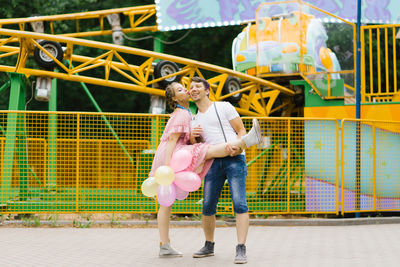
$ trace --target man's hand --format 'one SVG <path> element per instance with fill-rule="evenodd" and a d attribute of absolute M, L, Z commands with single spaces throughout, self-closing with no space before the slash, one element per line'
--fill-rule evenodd
<path fill-rule="evenodd" d="M 203 131 L 200 125 L 197 126 L 193 128 L 192 129 L 190 135 L 190 141 L 192 144 L 196 143 L 196 139 L 201 137 L 201 136 L 203 132 Z"/>
<path fill-rule="evenodd" d="M 243 150 L 242 148 L 238 146 L 234 146 L 229 144 L 226 144 L 225 149 L 225 150 L 229 155 L 230 156 L 235 156 L 241 154 Z"/>

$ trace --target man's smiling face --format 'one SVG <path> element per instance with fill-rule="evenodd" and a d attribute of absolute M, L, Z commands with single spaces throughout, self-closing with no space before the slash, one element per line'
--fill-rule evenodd
<path fill-rule="evenodd" d="M 208 90 L 206 90 L 203 83 L 201 82 L 192 82 L 190 86 L 190 94 L 193 101 L 196 102 L 202 100 L 203 98 L 208 97 Z"/>

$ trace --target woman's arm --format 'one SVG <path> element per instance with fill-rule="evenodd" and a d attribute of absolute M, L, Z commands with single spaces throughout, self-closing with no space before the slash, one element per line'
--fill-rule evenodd
<path fill-rule="evenodd" d="M 169 165 L 169 163 L 171 159 L 173 152 L 176 146 L 176 144 L 182 134 L 183 133 L 171 133 L 171 135 L 170 135 L 166 146 L 165 157 L 165 165 Z"/>

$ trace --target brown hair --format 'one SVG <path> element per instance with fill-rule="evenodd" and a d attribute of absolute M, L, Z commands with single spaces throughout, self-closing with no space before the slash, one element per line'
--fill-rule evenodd
<path fill-rule="evenodd" d="M 208 90 L 210 89 L 210 86 L 208 82 L 204 79 L 197 76 L 195 76 L 191 78 L 191 82 L 201 83 L 199 82 L 203 83 L 205 89 Z"/>
<path fill-rule="evenodd" d="M 165 89 L 165 93 L 166 101 L 168 106 L 172 111 L 176 108 L 177 102 L 172 99 L 175 95 L 175 91 L 174 89 L 176 85 L 180 85 L 179 84 L 178 82 L 171 82 Z"/>

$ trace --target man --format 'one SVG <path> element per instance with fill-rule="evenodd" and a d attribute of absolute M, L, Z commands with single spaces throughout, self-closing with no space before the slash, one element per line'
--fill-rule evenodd
<path fill-rule="evenodd" d="M 197 252 L 193 253 L 194 258 L 208 257 L 214 255 L 214 234 L 216 222 L 216 209 L 222 188 L 227 178 L 229 184 L 236 217 L 237 237 L 237 241 L 235 263 L 247 263 L 246 248 L 245 244 L 249 226 L 249 219 L 248 208 L 246 200 L 246 184 L 247 168 L 244 154 L 240 148 L 236 147 L 228 147 L 231 153 L 232 157 L 216 158 L 205 178 L 204 183 L 204 193 L 202 215 L 203 213 L 202 222 L 206 241 L 204 246 Z M 190 91 L 191 97 L 198 107 L 198 111 L 192 124 L 191 139 L 202 137 L 205 142 L 212 144 L 218 144 L 242 137 L 246 132 L 242 121 L 239 115 L 233 106 L 227 102 L 212 102 L 208 97 L 210 88 L 207 81 L 198 77 L 193 77 L 191 81 Z M 257 123 L 257 137 L 261 140 L 259 126 Z"/>

